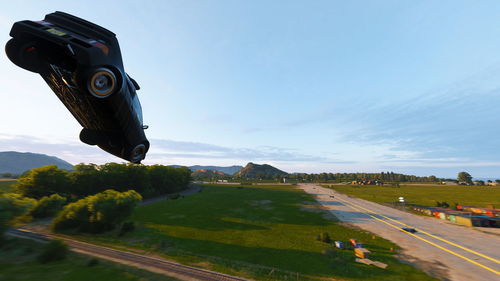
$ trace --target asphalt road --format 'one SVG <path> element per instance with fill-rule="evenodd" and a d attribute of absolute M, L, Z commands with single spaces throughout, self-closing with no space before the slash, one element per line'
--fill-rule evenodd
<path fill-rule="evenodd" d="M 476 231 L 467 227 L 449 224 L 435 218 L 419 216 L 358 198 L 354 198 L 314 184 L 302 184 L 298 186 L 310 194 L 315 195 L 316 200 L 340 220 L 376 234 L 397 244 L 403 249 L 401 253 L 402 258 L 431 275 L 443 280 L 463 281 L 480 280 L 491 281 L 500 279 L 500 236 Z M 403 231 L 401 227 L 414 227 L 418 232 L 414 234 Z"/>

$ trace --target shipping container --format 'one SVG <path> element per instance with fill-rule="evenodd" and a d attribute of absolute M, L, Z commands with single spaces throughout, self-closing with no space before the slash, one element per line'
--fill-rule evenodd
<path fill-rule="evenodd" d="M 449 216 L 449 221 L 456 223 L 456 220 L 455 215 L 451 214 Z"/>
<path fill-rule="evenodd" d="M 455 219 L 456 219 L 456 223 L 467 226 L 472 226 L 471 218 L 469 217 L 456 216 Z"/>

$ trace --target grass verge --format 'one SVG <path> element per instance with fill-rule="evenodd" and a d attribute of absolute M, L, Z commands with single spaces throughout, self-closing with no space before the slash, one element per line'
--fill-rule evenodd
<path fill-rule="evenodd" d="M 0 249 L 0 280 L 17 281 L 25 280 L 30 281 L 34 280 L 39 281 L 51 281 L 55 280 L 62 281 L 82 281 L 95 280 L 118 281 L 142 281 L 146 280 L 157 281 L 174 281 L 178 279 L 153 273 L 133 267 L 115 263 L 109 261 L 98 259 L 97 265 L 89 266 L 89 262 L 92 257 L 71 252 L 65 260 L 43 264 L 36 261 L 36 258 L 42 250 L 42 243 L 28 239 L 16 238 L 8 238 L 7 242 Z"/>
<path fill-rule="evenodd" d="M 435 207 L 437 202 L 447 202 L 452 208 L 457 203 L 469 206 L 486 207 L 489 205 L 500 206 L 500 188 L 489 186 L 462 186 L 458 185 L 454 186 L 425 184 L 421 185 L 407 185 L 401 184 L 399 188 L 394 188 L 382 186 L 366 186 L 344 185 L 331 185 L 331 188 L 339 192 L 367 200 L 379 203 L 391 203 L 397 201 L 400 196 L 404 197 L 406 203 L 411 203 L 419 205 Z"/>

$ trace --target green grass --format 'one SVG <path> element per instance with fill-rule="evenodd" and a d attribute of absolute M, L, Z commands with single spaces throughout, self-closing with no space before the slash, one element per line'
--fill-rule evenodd
<path fill-rule="evenodd" d="M 0 180 L 0 194 L 3 193 L 13 192 L 13 185 L 18 181 L 14 180 Z"/>
<path fill-rule="evenodd" d="M 131 267 L 102 260 L 99 260 L 99 264 L 91 267 L 87 265 L 91 257 L 78 254 L 72 253 L 64 260 L 45 264 L 41 264 L 36 261 L 36 257 L 41 251 L 42 244 L 28 239 L 10 238 L 4 246 L 0 248 L 0 280 L 11 281 L 46 281 L 51 281 L 55 280 L 62 281 L 86 281 L 90 280 L 123 281 L 143 281 L 147 280 L 156 281 L 173 281 L 177 279 Z"/>
<path fill-rule="evenodd" d="M 325 218 L 325 213 L 311 206 L 309 212 L 302 209 L 304 204 L 311 204 L 312 197 L 292 186 L 248 186 L 206 185 L 202 192 L 188 196 L 182 199 L 165 201 L 139 207 L 135 211 L 131 219 L 136 223 L 136 230 L 119 239 L 114 232 L 99 236 L 77 235 L 80 239 L 93 241 L 102 244 L 113 244 L 117 247 L 126 246 L 159 253 L 166 257 L 187 264 L 192 264 L 231 274 L 243 276 L 258 280 L 295 280 L 326 279 L 333 278 L 343 280 L 436 280 L 409 265 L 399 262 L 389 248 L 398 249 L 395 244 L 367 232 L 344 227 L 333 220 Z M 316 235 L 327 231 L 332 239 L 346 241 L 350 238 L 357 238 L 373 253 L 372 258 L 390 265 L 386 270 L 356 263 L 352 250 L 338 250 L 327 244 L 316 240 Z"/>
<path fill-rule="evenodd" d="M 446 202 L 453 207 L 455 203 L 466 205 L 481 207 L 486 207 L 491 204 L 500 207 L 500 187 L 484 186 L 468 186 L 452 185 L 454 186 L 425 184 L 421 185 L 407 185 L 401 184 L 401 188 L 397 188 L 374 186 L 337 185 L 330 186 L 335 190 L 342 193 L 358 197 L 367 200 L 380 203 L 388 203 L 397 201 L 398 197 L 403 196 L 406 203 L 410 203 L 427 206 L 436 206 L 436 202 Z"/>

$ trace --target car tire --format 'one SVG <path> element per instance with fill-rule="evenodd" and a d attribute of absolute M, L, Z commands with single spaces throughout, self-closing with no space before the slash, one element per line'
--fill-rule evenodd
<path fill-rule="evenodd" d="M 118 81 L 117 77 L 113 71 L 105 67 L 101 67 L 94 70 L 88 77 L 87 86 L 89 93 L 98 98 L 106 98 L 110 96 L 115 92 L 118 87 Z"/>
<path fill-rule="evenodd" d="M 35 42 L 30 41 L 25 43 L 15 39 L 10 39 L 7 43 L 5 49 L 8 58 L 15 64 L 22 68 L 32 72 L 39 73 L 40 69 L 41 61 L 39 57 L 39 51 L 37 47 Z"/>
<path fill-rule="evenodd" d="M 139 144 L 132 149 L 130 153 L 130 160 L 132 163 L 136 163 L 138 164 L 145 158 L 146 152 L 146 146 L 143 144 Z"/>

